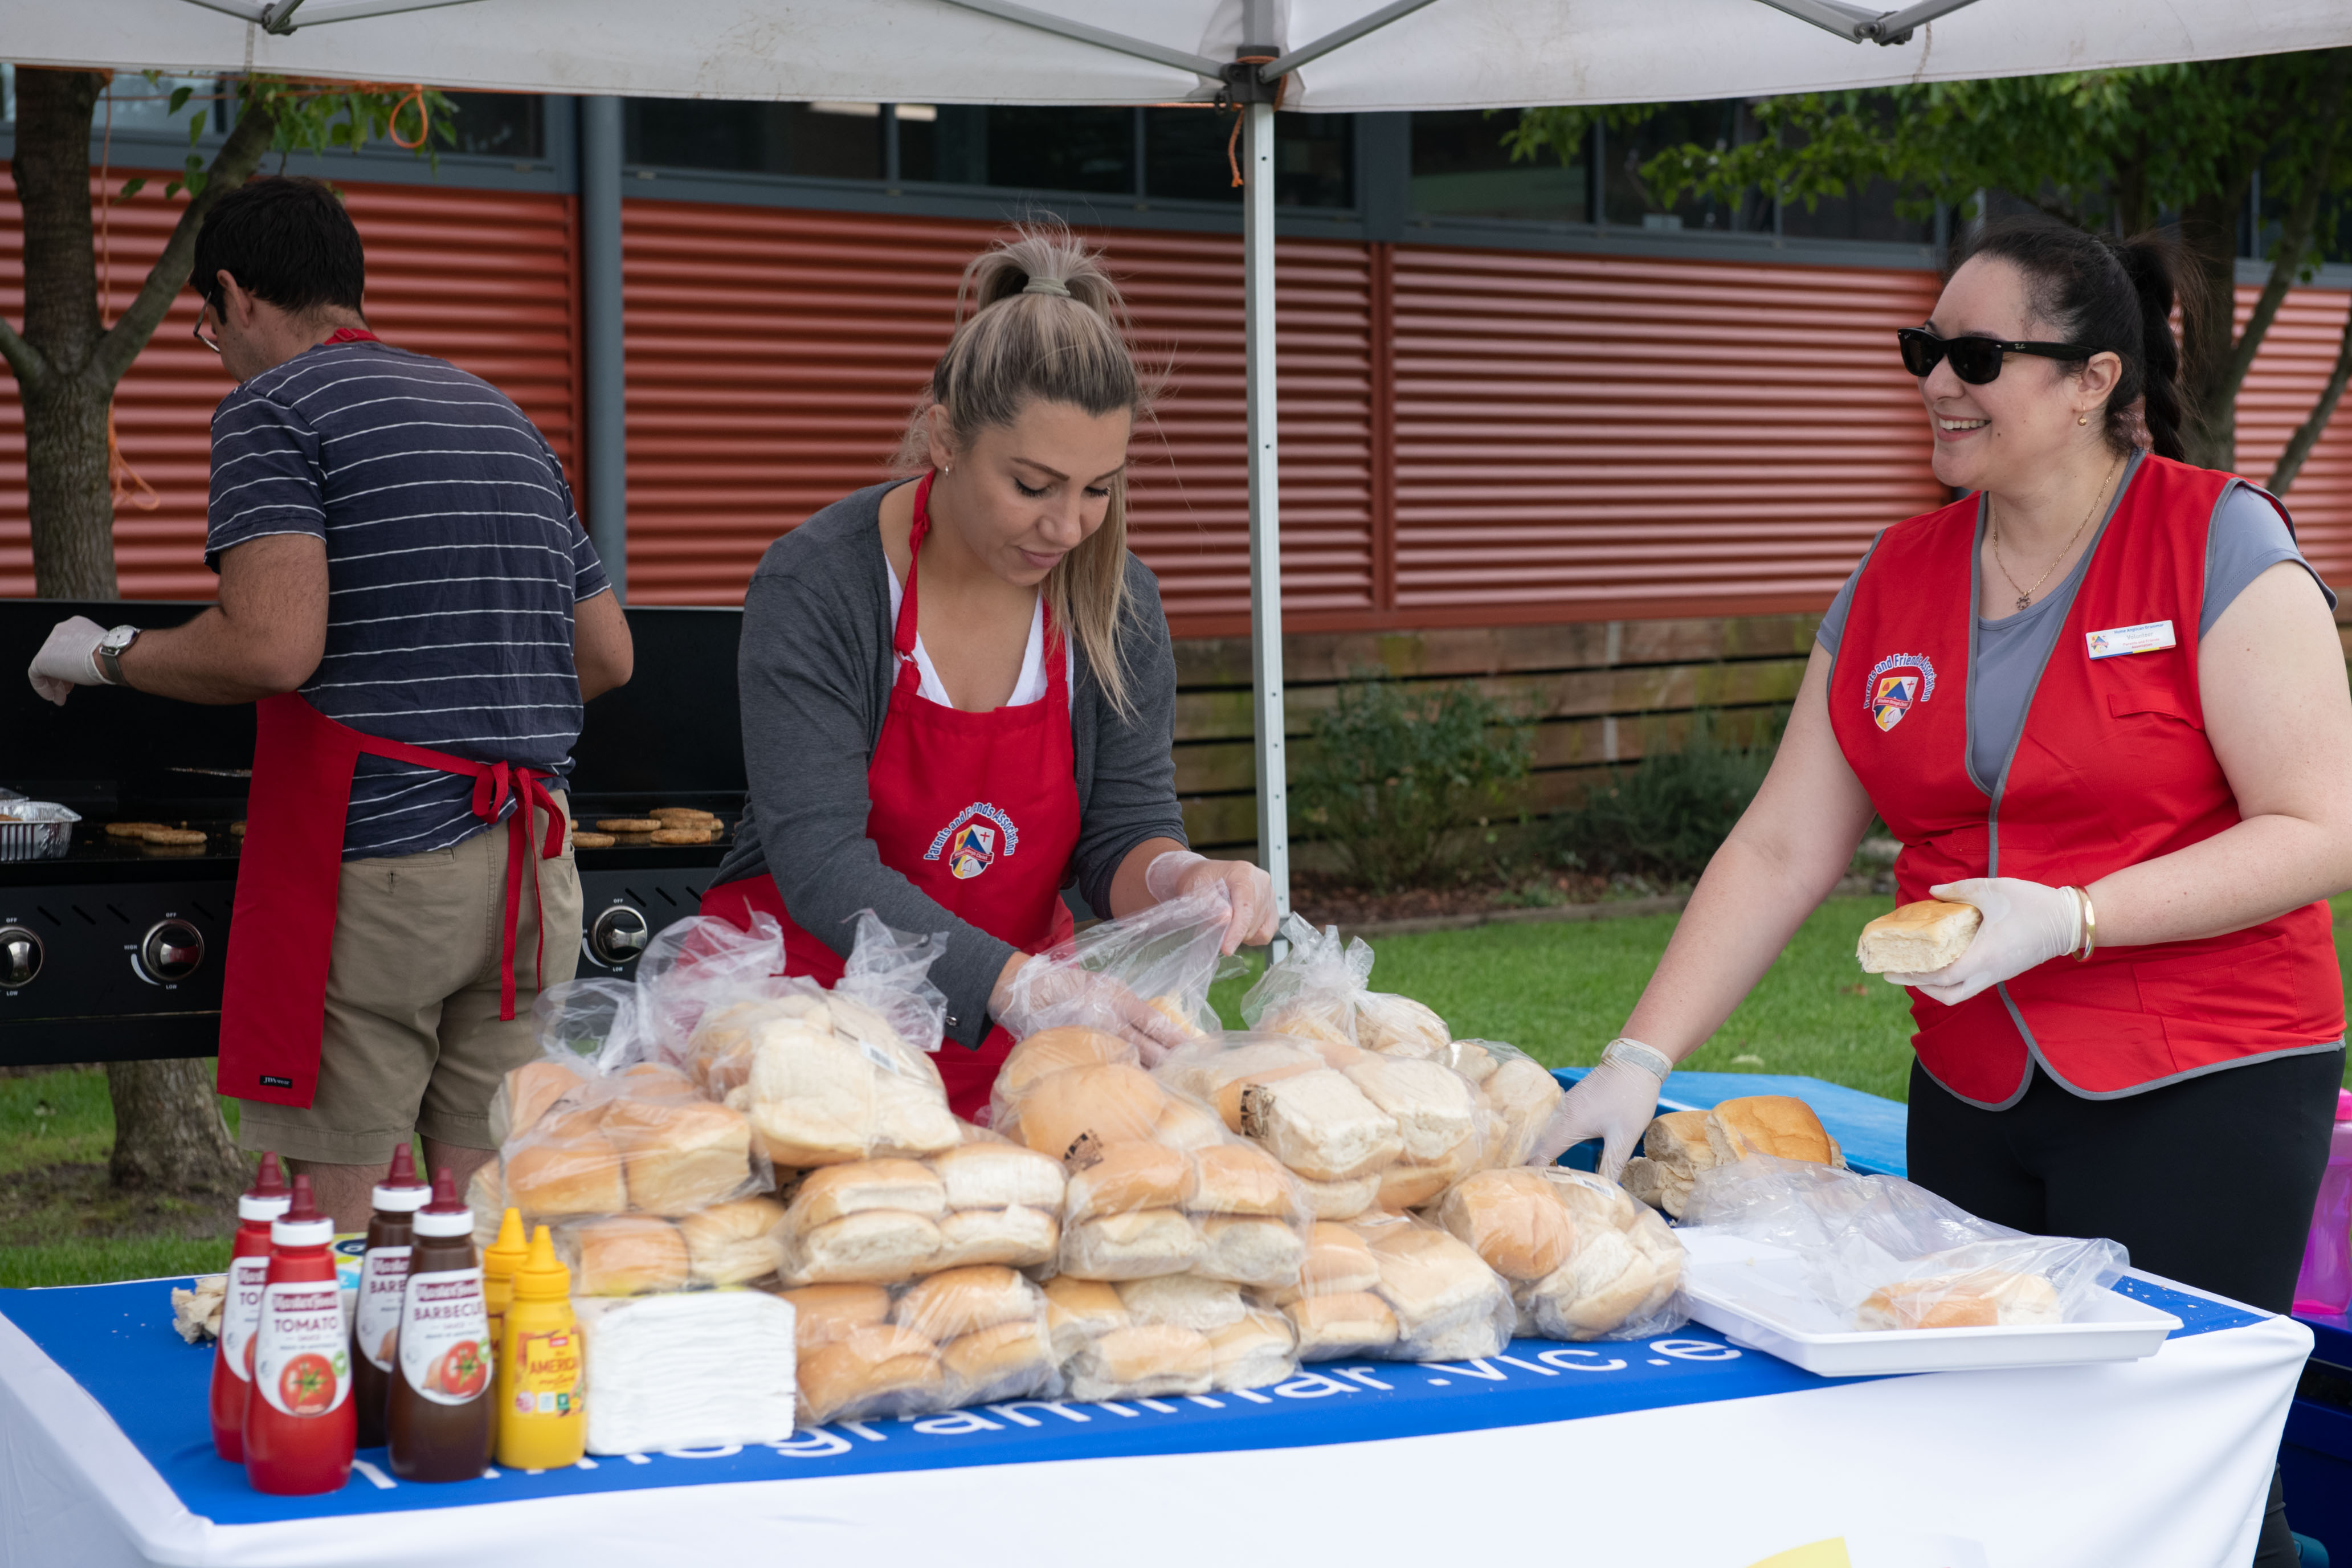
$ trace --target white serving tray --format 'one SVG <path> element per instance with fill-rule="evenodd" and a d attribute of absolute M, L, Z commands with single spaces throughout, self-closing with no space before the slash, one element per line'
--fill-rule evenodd
<path fill-rule="evenodd" d="M 2140 1359 L 2154 1353 L 2182 1321 L 2170 1314 L 2126 1296 L 2107 1291 L 2082 1320 L 2057 1325 L 1854 1331 L 1803 1290 L 1801 1263 L 1795 1252 L 1698 1226 L 1677 1230 L 1687 1254 L 1683 1286 L 1693 1319 L 1747 1348 L 1759 1349 L 1822 1376 L 1857 1376 L 2050 1366 Z"/>

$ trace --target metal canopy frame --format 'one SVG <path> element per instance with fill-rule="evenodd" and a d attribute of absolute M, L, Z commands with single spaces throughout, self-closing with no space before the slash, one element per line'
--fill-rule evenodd
<path fill-rule="evenodd" d="M 264 32 L 279 36 L 290 35 L 300 26 L 316 25 L 465 4 L 475 0 L 314 0 L 305 8 L 305 0 L 187 0 L 192 4 L 228 15 L 260 27 Z M 302 13 L 299 23 L 294 19 L 298 10 Z"/>
<path fill-rule="evenodd" d="M 1884 47 L 1907 44 L 1916 27 L 1970 4 L 1973 0 L 1926 0 L 1900 10 L 1880 12 L 1847 4 L 1843 0 L 1760 0 L 1760 3 L 1858 44 L 1873 41 Z"/>

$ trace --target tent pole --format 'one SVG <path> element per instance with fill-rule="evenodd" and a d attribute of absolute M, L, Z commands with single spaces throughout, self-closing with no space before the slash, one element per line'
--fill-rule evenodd
<path fill-rule="evenodd" d="M 619 603 L 626 604 L 625 366 L 623 322 L 622 223 L 623 105 L 614 96 L 580 98 L 577 154 L 579 174 L 586 498 L 589 532 Z"/>
<path fill-rule="evenodd" d="M 1277 923 L 1290 913 L 1284 710 L 1284 679 L 1279 548 L 1278 457 L 1276 440 L 1275 313 L 1275 108 L 1271 101 L 1249 101 L 1241 106 L 1247 121 L 1244 218 L 1245 328 L 1253 674 L 1260 862 L 1272 879 Z M 1284 944 L 1276 942 L 1274 956 L 1280 958 Z"/>

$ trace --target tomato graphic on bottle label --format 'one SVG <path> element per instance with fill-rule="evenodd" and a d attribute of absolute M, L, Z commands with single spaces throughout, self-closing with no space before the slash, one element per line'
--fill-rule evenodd
<path fill-rule="evenodd" d="M 271 1406 L 289 1415 L 318 1416 L 338 1408 L 351 1394 L 348 1337 L 339 1288 L 331 1281 L 278 1282 L 264 1289 L 255 1344 L 253 1386 Z"/>
<path fill-rule="evenodd" d="M 419 1394 L 437 1404 L 458 1405 L 481 1396 L 488 1380 L 488 1317 L 482 1289 L 482 1270 L 478 1268 L 409 1275 L 407 1279 L 397 1350 L 402 1376 Z"/>

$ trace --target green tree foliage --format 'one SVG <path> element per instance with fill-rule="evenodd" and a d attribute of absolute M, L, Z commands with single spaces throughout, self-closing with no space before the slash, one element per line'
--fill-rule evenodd
<path fill-rule="evenodd" d="M 2234 467 L 2235 401 L 2248 369 L 2291 285 L 2318 265 L 2319 241 L 2352 187 L 2352 49 L 1769 99 L 1753 106 L 1764 135 L 1740 146 L 1670 146 L 1643 165 L 1640 177 L 1665 205 L 1689 192 L 1727 200 L 1755 190 L 1808 208 L 1883 180 L 1894 184 L 1906 216 L 1924 216 L 1939 202 L 1972 216 L 1987 191 L 2004 191 L 2077 226 L 2133 235 L 2175 218 L 2203 281 L 2182 312 L 2184 374 L 2193 415 L 2187 435 L 2192 460 L 2218 468 Z M 1528 110 L 1504 138 L 1516 157 L 1578 157 L 1594 123 L 1631 131 L 1656 114 L 1658 106 Z M 2238 227 L 2257 178 L 2278 225 L 2264 235 L 2271 274 L 2243 331 L 2233 326 Z M 2270 478 L 2273 489 L 2287 489 L 2352 373 L 2352 327 L 2348 327 L 2335 378 Z"/>
<path fill-rule="evenodd" d="M 1601 873 L 1637 873 L 1674 880 L 1696 879 L 1759 789 L 1777 748 L 1779 724 L 1746 745 L 1726 742 L 1712 711 L 1695 712 L 1681 751 L 1650 750 L 1635 769 L 1612 771 L 1590 791 L 1581 805 L 1555 818 L 1556 849 L 1563 865 Z"/>
<path fill-rule="evenodd" d="M 1466 838 L 1507 803 L 1530 769 L 1532 745 L 1524 722 L 1467 683 L 1412 690 L 1381 673 L 1340 688 L 1335 708 L 1317 715 L 1311 725 L 1313 757 L 1293 778 L 1308 829 L 1335 847 L 1354 876 L 1377 892 L 1433 882 L 1456 868 Z"/>

